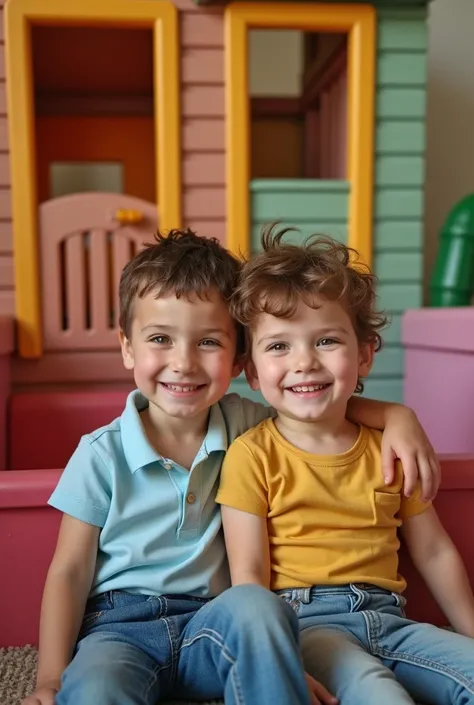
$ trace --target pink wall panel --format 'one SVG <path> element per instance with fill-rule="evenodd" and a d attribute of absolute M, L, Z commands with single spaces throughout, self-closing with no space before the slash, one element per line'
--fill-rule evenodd
<path fill-rule="evenodd" d="M 192 151 L 205 153 L 216 152 L 224 153 L 225 131 L 225 124 L 224 119 L 215 119 L 211 120 L 190 118 L 184 118 L 182 125 L 182 140 L 183 152 Z"/>
<path fill-rule="evenodd" d="M 15 302 L 14 289 L 8 290 L 0 290 L 0 315 L 14 316 Z"/>
<path fill-rule="evenodd" d="M 8 124 L 6 115 L 0 115 L 0 148 L 3 152 L 3 150 L 8 150 Z M 3 45 L 0 44 L 0 50 L 3 51 Z"/>
<path fill-rule="evenodd" d="M 0 221 L 0 254 L 11 253 L 12 251 L 12 225 L 11 221 Z"/>
<path fill-rule="evenodd" d="M 193 187 L 184 189 L 184 207 L 186 216 L 192 220 L 194 218 L 200 219 L 225 218 L 225 189 L 214 187 Z"/>
<path fill-rule="evenodd" d="M 211 153 L 204 155 L 198 152 L 187 152 L 184 157 L 183 162 L 183 182 L 184 186 L 199 184 L 209 186 L 221 186 L 225 181 L 225 157 L 224 153 Z M 206 163 L 204 164 L 204 158 Z"/>
<path fill-rule="evenodd" d="M 183 114 L 187 117 L 201 117 L 222 118 L 225 116 L 224 93 L 222 86 L 210 86 L 188 85 L 183 88 L 182 95 L 182 108 Z"/>
<path fill-rule="evenodd" d="M 181 15 L 181 34 L 183 46 L 187 47 L 191 46 L 198 47 L 222 47 L 224 43 L 223 40 L 223 19 L 222 10 L 219 8 L 211 11 L 203 10 L 198 13 L 194 12 L 183 12 Z"/>
<path fill-rule="evenodd" d="M 219 48 L 205 49 L 207 48 L 193 48 L 183 47 L 182 51 L 181 62 L 182 80 L 183 84 L 191 84 L 204 85 L 215 84 L 222 85 L 224 80 L 224 50 Z"/>
<path fill-rule="evenodd" d="M 183 51 L 182 56 L 182 82 L 181 103 L 182 107 L 183 187 L 183 219 L 185 224 L 200 233 L 212 237 L 216 237 L 225 243 L 225 165 L 224 44 L 222 8 L 213 8 L 211 12 L 193 6 L 192 11 L 181 13 Z"/>
<path fill-rule="evenodd" d="M 4 189 L 0 190 L 0 219 L 11 220 L 11 191 L 9 187 Z"/>
<path fill-rule="evenodd" d="M 0 255 L 0 288 L 12 288 L 14 284 L 13 258 L 11 254 L 5 255 Z"/>
<path fill-rule="evenodd" d="M 9 156 L 8 152 L 0 152 L 0 187 L 10 187 L 10 169 Z"/>

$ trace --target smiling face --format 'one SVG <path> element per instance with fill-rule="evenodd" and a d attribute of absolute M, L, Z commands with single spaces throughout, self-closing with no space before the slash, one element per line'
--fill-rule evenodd
<path fill-rule="evenodd" d="M 127 369 L 133 369 L 136 386 L 150 402 L 150 414 L 157 422 L 165 416 L 183 419 L 188 419 L 207 414 L 210 406 L 215 403 L 226 393 L 232 377 L 237 376 L 241 369 L 236 362 L 236 325 L 229 312 L 227 305 L 217 291 L 210 291 L 207 299 L 177 297 L 173 294 L 156 298 L 152 292 L 135 300 L 133 310 L 134 316 L 129 340 L 122 331 L 120 337 L 124 364 Z"/>
<path fill-rule="evenodd" d="M 341 303 L 318 297 L 314 300 L 315 309 L 301 300 L 294 315 L 290 318 L 281 318 L 264 313 L 259 314 L 251 330 L 252 342 L 252 361 L 247 365 L 246 372 L 249 383 L 254 390 L 259 389 L 267 402 L 277 410 L 280 416 L 306 422 L 327 419 L 344 419 L 346 412 L 347 402 L 354 392 L 359 378 L 368 375 L 372 363 L 373 349 L 371 345 L 359 345 L 351 319 Z"/>

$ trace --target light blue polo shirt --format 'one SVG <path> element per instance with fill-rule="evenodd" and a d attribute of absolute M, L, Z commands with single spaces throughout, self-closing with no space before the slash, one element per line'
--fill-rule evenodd
<path fill-rule="evenodd" d="M 215 502 L 222 462 L 229 443 L 269 415 L 269 408 L 233 394 L 228 395 L 210 409 L 207 435 L 189 471 L 174 462 L 159 455 L 148 441 L 139 414 L 149 403 L 137 390 L 129 394 L 123 414 L 110 424 L 83 437 L 65 469 L 48 503 L 66 514 L 101 528 L 96 569 L 90 595 L 118 589 L 149 595 L 172 594 L 186 594 L 207 597 L 215 596 L 231 585 L 221 525 L 220 508 Z"/>

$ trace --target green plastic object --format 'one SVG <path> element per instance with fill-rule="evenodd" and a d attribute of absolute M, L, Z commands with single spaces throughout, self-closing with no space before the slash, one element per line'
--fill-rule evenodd
<path fill-rule="evenodd" d="M 474 194 L 469 194 L 456 204 L 450 212 L 440 232 L 437 256 L 430 283 L 430 305 L 434 307 L 460 307 L 470 305 L 474 287 Z"/>

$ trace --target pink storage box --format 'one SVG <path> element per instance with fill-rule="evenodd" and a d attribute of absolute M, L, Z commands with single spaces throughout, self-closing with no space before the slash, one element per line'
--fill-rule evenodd
<path fill-rule="evenodd" d="M 430 308 L 407 311 L 402 320 L 402 339 L 405 350 L 404 402 L 415 410 L 437 452 L 444 454 L 474 454 L 474 307 L 457 308 Z"/>

